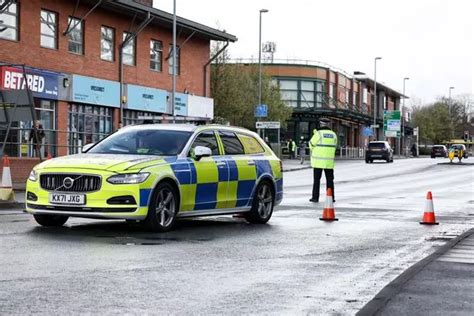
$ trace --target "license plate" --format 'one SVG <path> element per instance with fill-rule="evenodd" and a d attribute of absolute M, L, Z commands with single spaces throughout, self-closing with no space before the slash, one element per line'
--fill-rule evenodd
<path fill-rule="evenodd" d="M 373 157 L 377 157 L 377 158 L 382 156 L 380 155 L 370 155 Z"/>
<path fill-rule="evenodd" d="M 81 205 L 85 204 L 85 195 L 83 194 L 67 194 L 51 193 L 49 196 L 49 202 L 53 204 L 66 204 Z"/>

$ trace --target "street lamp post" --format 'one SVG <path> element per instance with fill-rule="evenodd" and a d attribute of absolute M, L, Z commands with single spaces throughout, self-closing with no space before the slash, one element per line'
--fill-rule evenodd
<path fill-rule="evenodd" d="M 449 114 L 452 115 L 452 108 L 451 95 L 451 91 L 456 88 L 452 86 L 450 87 L 449 88 L 449 95 L 448 102 Z"/>
<path fill-rule="evenodd" d="M 373 121 L 374 129 L 374 136 L 376 140 L 377 138 L 377 126 L 376 128 L 377 120 L 377 83 L 376 79 L 377 69 L 377 60 L 381 60 L 383 58 L 381 57 L 375 57 L 374 62 L 374 123 Z"/>
<path fill-rule="evenodd" d="M 266 9 L 261 9 L 259 12 L 259 48 L 258 52 L 259 52 L 258 58 L 259 70 L 259 76 L 258 95 L 258 106 L 261 105 L 262 99 L 262 74 L 261 55 L 262 42 L 261 38 L 262 28 L 262 13 L 265 13 L 270 12 Z"/>
<path fill-rule="evenodd" d="M 400 147 L 399 154 L 402 155 L 402 148 L 405 147 L 401 145 L 405 145 L 405 123 L 404 125 L 405 118 L 404 114 L 405 104 L 405 93 L 406 81 L 410 79 L 409 77 L 405 77 L 404 79 L 403 77 L 403 96 L 401 112 L 401 116 L 402 120 L 401 123 L 402 131 L 400 141 Z"/>
<path fill-rule="evenodd" d="M 172 53 L 173 51 L 172 60 L 173 65 L 172 70 L 172 86 L 171 107 L 172 107 L 171 111 L 173 118 L 173 123 L 176 123 L 175 109 L 175 105 L 176 83 L 176 31 L 177 33 L 176 26 L 176 0 L 173 0 L 173 24 L 172 45 Z"/>

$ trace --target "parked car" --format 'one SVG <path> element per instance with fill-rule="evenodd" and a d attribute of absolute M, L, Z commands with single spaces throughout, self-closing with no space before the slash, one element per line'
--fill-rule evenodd
<path fill-rule="evenodd" d="M 442 145 L 434 145 L 431 150 L 431 158 L 441 157 L 446 158 L 448 157 L 448 151 L 446 146 Z"/>
<path fill-rule="evenodd" d="M 160 124 L 124 127 L 96 144 L 85 146 L 82 154 L 60 157 L 44 161 L 33 169 L 27 182 L 26 195 L 26 211 L 32 215 L 41 226 L 61 226 L 71 217 L 135 220 L 142 221 L 150 230 L 162 232 L 171 230 L 177 218 L 208 215 L 241 214 L 251 223 L 265 224 L 271 217 L 274 206 L 279 204 L 283 195 L 282 165 L 280 160 L 257 134 L 242 128 L 211 125 L 198 127 L 189 125 Z"/>
<path fill-rule="evenodd" d="M 390 145 L 387 141 L 371 141 L 368 145 L 366 152 L 366 156 L 365 159 L 366 163 L 371 163 L 375 160 L 384 160 L 388 163 L 393 162 L 393 151 Z"/>

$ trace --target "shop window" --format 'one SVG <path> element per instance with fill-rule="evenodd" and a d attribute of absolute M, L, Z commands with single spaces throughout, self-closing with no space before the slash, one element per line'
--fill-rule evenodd
<path fill-rule="evenodd" d="M 169 74 L 172 74 L 173 72 L 173 47 L 174 46 L 170 45 L 169 50 L 169 57 L 168 61 L 169 69 Z M 176 46 L 176 75 L 179 75 L 180 73 L 180 56 L 181 50 L 179 46 Z"/>
<path fill-rule="evenodd" d="M 150 69 L 161 72 L 162 70 L 162 56 L 163 52 L 162 51 L 163 47 L 162 46 L 162 42 L 157 40 L 151 40 L 150 43 Z"/>
<path fill-rule="evenodd" d="M 144 117 L 150 117 L 150 120 L 152 120 L 153 113 L 141 111 L 129 110 L 124 110 L 124 115 L 123 124 L 124 126 L 131 125 L 135 125 L 142 124 L 148 120 L 144 119 L 142 118 Z"/>
<path fill-rule="evenodd" d="M 101 59 L 103 60 L 110 61 L 114 61 L 115 57 L 115 44 L 114 46 L 115 40 L 115 30 L 112 28 L 104 26 L 102 26 L 101 29 Z"/>
<path fill-rule="evenodd" d="M 297 90 L 297 81 L 293 80 L 281 80 L 279 81 L 280 89 L 283 90 Z"/>
<path fill-rule="evenodd" d="M 49 48 L 53 49 L 57 49 L 57 37 L 58 39 L 57 32 L 57 14 L 53 12 L 45 10 L 41 10 L 40 17 L 40 21 L 41 25 L 40 30 L 40 43 L 41 47 Z"/>
<path fill-rule="evenodd" d="M 82 55 L 83 53 L 84 55 L 84 35 L 83 30 L 84 32 L 83 23 L 80 19 L 72 17 L 69 17 L 68 22 L 71 30 L 68 34 L 68 42 L 69 40 L 68 48 L 69 52 Z"/>
<path fill-rule="evenodd" d="M 0 15 L 0 39 L 6 39 L 11 40 L 18 41 L 19 35 L 18 37 L 19 32 L 18 31 L 19 27 L 18 22 L 18 5 L 15 3 L 10 3 L 4 10 Z M 0 8 L 5 2 L 5 0 L 0 0 Z"/>
<path fill-rule="evenodd" d="M 124 32 L 122 38 L 122 39 L 125 43 L 126 39 L 128 39 L 127 44 L 123 46 L 122 51 L 123 64 L 131 66 L 135 66 L 135 60 L 136 46 L 135 37 L 131 37 L 131 34 L 127 32 Z"/>
<path fill-rule="evenodd" d="M 70 154 L 79 153 L 84 145 L 97 142 L 112 132 L 112 109 L 105 107 L 87 105 L 77 104 L 69 104 L 69 111 L 68 134 L 68 153 Z"/>

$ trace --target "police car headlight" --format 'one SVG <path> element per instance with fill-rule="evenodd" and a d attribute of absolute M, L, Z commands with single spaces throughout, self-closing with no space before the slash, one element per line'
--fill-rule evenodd
<path fill-rule="evenodd" d="M 148 173 L 138 173 L 134 174 L 125 174 L 115 175 L 108 178 L 107 181 L 108 182 L 112 184 L 136 184 L 144 182 L 147 179 L 150 174 Z"/>
<path fill-rule="evenodd" d="M 34 170 L 33 169 L 30 173 L 30 174 L 28 178 L 31 181 L 37 181 L 38 177 L 38 175 L 36 171 Z"/>

